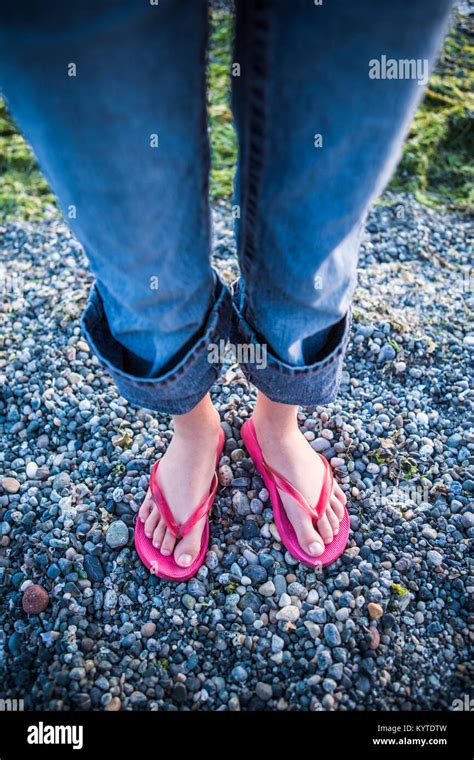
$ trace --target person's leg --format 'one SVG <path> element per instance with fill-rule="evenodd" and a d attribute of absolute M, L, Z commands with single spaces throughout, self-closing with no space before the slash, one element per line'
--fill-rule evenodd
<path fill-rule="evenodd" d="M 208 154 L 205 82 L 207 7 L 206 1 L 162 0 L 157 6 L 140 0 L 85 0 L 73 4 L 55 0 L 4 1 L 0 14 L 0 84 L 14 117 L 32 146 L 75 235 L 83 245 L 97 279 L 83 322 L 88 340 L 117 383 L 120 393 L 136 405 L 176 415 L 174 440 L 160 469 L 161 484 L 178 521 L 184 521 L 208 488 L 213 472 L 219 420 L 206 393 L 217 377 L 218 367 L 208 362 L 208 343 L 228 337 L 230 295 L 215 277 L 209 265 Z M 198 524 L 183 543 L 186 555 L 199 544 L 201 533 Z M 190 438 L 199 416 L 201 423 L 198 448 Z M 173 551 L 174 543 L 167 539 L 166 550 Z M 186 461 L 186 481 L 181 476 Z"/>
<path fill-rule="evenodd" d="M 395 3 L 370 0 L 354 3 L 337 0 L 319 5 L 303 0 L 243 0 L 238 3 L 238 30 L 235 59 L 241 66 L 241 76 L 233 78 L 234 108 L 239 135 L 240 157 L 236 201 L 240 206 L 238 246 L 242 277 L 234 298 L 236 332 L 235 341 L 266 344 L 266 365 L 243 364 L 244 372 L 260 391 L 254 416 L 255 427 L 268 461 L 301 490 L 311 504 L 316 502 L 321 486 L 321 466 L 317 456 L 297 428 L 296 405 L 329 403 L 335 399 L 350 328 L 350 304 L 355 285 L 359 235 L 369 204 L 393 172 L 411 115 L 426 83 L 426 62 L 431 61 L 441 42 L 450 6 L 449 0 L 401 0 Z M 303 546 L 316 555 L 321 553 L 320 541 L 308 518 L 284 495 L 285 507 Z M 343 497 L 336 493 L 338 503 L 318 527 L 325 541 L 329 543 L 341 517 Z M 387 73 L 387 60 L 401 61 L 396 73 L 417 78 L 373 78 Z"/>

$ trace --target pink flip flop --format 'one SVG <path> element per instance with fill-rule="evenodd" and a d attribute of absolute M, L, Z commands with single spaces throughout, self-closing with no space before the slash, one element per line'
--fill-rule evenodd
<path fill-rule="evenodd" d="M 135 526 L 135 545 L 137 552 L 145 566 L 154 574 L 165 580 L 181 582 L 187 580 L 195 574 L 203 562 L 208 548 L 210 532 L 209 527 L 209 521 L 207 520 L 203 532 L 200 551 L 194 562 L 188 567 L 180 567 L 176 562 L 173 555 L 167 556 L 163 555 L 158 548 L 154 547 L 151 539 L 145 535 L 144 524 L 137 515 Z M 196 523 L 210 512 L 214 501 L 218 485 L 217 473 L 214 473 L 209 493 L 205 495 L 189 518 L 181 525 L 177 523 L 161 490 L 158 477 L 158 468 L 160 459 L 153 466 L 150 478 L 150 486 L 155 504 L 159 510 L 168 528 L 176 538 L 180 538 L 189 533 Z M 224 431 L 220 427 L 216 456 L 216 468 L 223 449 L 225 438 Z"/>
<path fill-rule="evenodd" d="M 309 567 L 326 566 L 332 563 L 341 556 L 348 542 L 350 521 L 346 506 L 344 506 L 344 516 L 340 524 L 339 531 L 330 544 L 326 545 L 324 552 L 316 558 L 306 553 L 299 544 L 293 527 L 286 514 L 278 491 L 282 491 L 292 497 L 301 508 L 315 520 L 319 519 L 324 513 L 332 491 L 333 479 L 333 473 L 325 457 L 320 457 L 325 467 L 325 479 L 317 505 L 312 507 L 298 489 L 266 462 L 257 439 L 255 428 L 250 418 L 242 427 L 240 432 L 247 449 L 269 492 L 277 528 L 283 542 L 288 551 L 297 559 Z"/>

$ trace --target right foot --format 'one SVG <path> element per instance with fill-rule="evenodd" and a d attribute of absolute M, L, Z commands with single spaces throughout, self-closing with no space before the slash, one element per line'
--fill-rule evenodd
<path fill-rule="evenodd" d="M 171 441 L 160 462 L 158 473 L 160 487 L 174 517 L 179 524 L 183 524 L 195 510 L 202 499 L 209 491 L 216 466 L 216 452 L 219 438 L 220 422 L 219 414 L 212 405 L 208 395 L 188 414 L 173 418 L 175 430 Z M 150 487 L 139 511 L 139 517 L 144 524 L 145 534 L 165 557 L 173 554 L 176 562 L 182 569 L 191 566 L 199 553 L 207 515 L 198 521 L 184 537 L 177 539 L 167 527 L 154 501 Z"/>

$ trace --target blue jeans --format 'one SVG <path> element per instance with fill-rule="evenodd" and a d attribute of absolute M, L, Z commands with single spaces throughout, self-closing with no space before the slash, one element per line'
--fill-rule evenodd
<path fill-rule="evenodd" d="M 32 147 L 72 229 L 84 247 L 96 279 L 82 322 L 88 341 L 115 380 L 121 394 L 139 406 L 174 414 L 187 413 L 205 394 L 219 374 L 219 362 L 210 361 L 209 346 L 231 338 L 234 343 L 265 346 L 266 363 L 243 360 L 245 375 L 270 398 L 283 403 L 322 404 L 335 399 L 350 328 L 350 304 L 355 286 L 359 236 L 369 204 L 390 177 L 399 156 L 402 141 L 425 80 L 415 66 L 403 75 L 402 62 L 432 61 L 443 39 L 450 0 L 332 0 L 317 6 L 309 0 L 247 0 L 238 3 L 234 60 L 240 67 L 230 79 L 239 146 L 234 203 L 239 212 L 236 229 L 241 278 L 232 292 L 211 269 L 208 190 L 209 155 L 205 87 L 207 11 L 206 0 L 161 0 L 157 6 L 140 0 L 85 0 L 72 4 L 56 0 L 4 0 L 0 12 L 0 84 L 13 115 Z M 400 63 L 395 76 L 388 77 L 382 56 Z M 374 75 L 374 59 L 381 64 Z"/>

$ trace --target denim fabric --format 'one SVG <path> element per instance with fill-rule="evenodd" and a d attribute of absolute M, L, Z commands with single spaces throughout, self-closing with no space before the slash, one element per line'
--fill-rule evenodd
<path fill-rule="evenodd" d="M 195 336 L 188 351 L 178 360 L 173 363 L 173 368 L 156 378 L 138 377 L 127 371 L 125 348 L 111 334 L 105 313 L 103 301 L 97 283 L 92 288 L 87 307 L 82 318 L 82 327 L 89 344 L 96 354 L 100 362 L 109 372 L 115 382 L 120 394 L 136 405 L 165 413 L 176 414 L 191 410 L 202 398 L 219 375 L 219 366 L 209 361 L 209 344 L 218 344 L 222 337 L 229 335 L 231 315 L 231 298 L 229 290 L 216 275 L 213 297 L 213 306 L 199 335 Z"/>
<path fill-rule="evenodd" d="M 246 351 L 251 361 L 241 361 L 241 366 L 246 378 L 274 402 L 304 405 L 327 404 L 335 399 L 341 381 L 343 360 L 350 335 L 352 318 L 350 309 L 344 317 L 330 329 L 319 357 L 309 365 L 295 366 L 284 362 L 275 356 L 262 336 L 258 335 L 242 314 L 242 293 L 237 281 L 233 285 L 233 296 L 232 300 L 233 314 L 231 339 L 234 345 L 261 346 L 261 351 Z"/>
<path fill-rule="evenodd" d="M 86 335 L 123 395 L 137 405 L 175 414 L 188 412 L 215 381 L 218 365 L 208 363 L 207 346 L 229 338 L 232 313 L 234 341 L 266 346 L 267 367 L 243 363 L 245 374 L 270 398 L 286 403 L 327 403 L 335 398 L 350 327 L 350 303 L 355 286 L 359 238 L 367 209 L 394 169 L 409 120 L 423 90 L 414 79 L 374 79 L 369 76 L 369 61 L 380 58 L 432 60 L 440 44 L 450 5 L 449 0 L 361 0 L 357 3 L 335 0 L 318 5 L 308 0 L 238 0 L 234 61 L 240 65 L 240 75 L 231 77 L 233 106 L 240 147 L 234 199 L 241 212 L 236 227 L 241 283 L 232 305 L 230 292 L 213 275 L 209 259 L 210 238 L 208 196 L 209 151 L 206 118 L 205 76 L 207 25 L 206 0 L 161 0 L 157 6 L 138 0 L 85 0 L 71 4 L 56 0 L 4 0 L 0 8 L 0 83 L 11 111 L 32 146 L 75 235 L 83 245 L 97 280 L 83 322 Z M 315 135 L 321 135 L 322 147 L 315 146 Z"/>
<path fill-rule="evenodd" d="M 241 63 L 241 77 L 232 77 L 234 113 L 239 137 L 240 158 L 234 202 L 241 208 L 236 230 L 242 279 L 242 315 L 265 340 L 272 353 L 284 363 L 298 367 L 312 366 L 329 337 L 332 326 L 342 321 L 349 309 L 357 278 L 357 258 L 360 234 L 369 204 L 389 179 L 398 159 L 408 124 L 424 89 L 413 79 L 370 79 L 368 62 L 383 55 L 397 59 L 432 59 L 443 39 L 450 3 L 446 0 L 401 0 L 397 2 L 332 0 L 319 5 L 303 0 L 237 0 L 237 30 L 234 60 Z M 300 383 L 295 374 L 292 397 L 299 397 Z M 319 397 L 318 378 L 315 374 L 314 398 Z M 322 147 L 315 147 L 314 135 L 321 135 Z"/>

